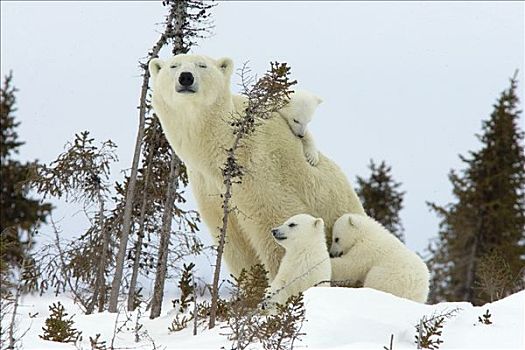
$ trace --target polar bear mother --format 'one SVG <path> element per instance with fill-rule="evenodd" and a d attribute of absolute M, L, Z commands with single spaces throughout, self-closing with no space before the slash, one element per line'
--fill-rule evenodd
<path fill-rule="evenodd" d="M 270 281 L 275 277 L 284 251 L 274 240 L 269 231 L 293 215 L 304 213 L 323 219 L 329 236 L 335 220 L 346 212 L 364 214 L 363 208 L 356 194 L 343 173 L 336 164 L 321 154 L 317 167 L 310 166 L 304 156 L 301 140 L 294 135 L 286 121 L 277 114 L 257 127 L 257 131 L 248 138 L 238 153 L 238 162 L 246 168 L 242 183 L 234 185 L 231 201 L 238 210 L 230 215 L 224 259 L 230 271 L 237 276 L 243 268 L 262 262 L 269 272 Z M 230 123 L 233 113 L 240 113 L 244 110 L 242 97 L 231 94 L 230 82 L 234 64 L 230 58 L 213 59 L 205 56 L 181 54 L 165 60 L 154 59 L 149 62 L 149 70 L 153 80 L 152 103 L 170 145 L 186 165 L 190 184 L 198 205 L 199 212 L 216 242 L 222 219 L 221 199 L 219 195 L 225 191 L 221 170 L 226 158 L 225 149 L 231 147 L 233 139 Z"/>

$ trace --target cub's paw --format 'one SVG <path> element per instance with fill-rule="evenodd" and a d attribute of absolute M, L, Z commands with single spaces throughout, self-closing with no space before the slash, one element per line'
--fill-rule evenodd
<path fill-rule="evenodd" d="M 315 166 L 318 164 L 319 160 L 319 155 L 317 150 L 313 151 L 307 150 L 309 151 L 305 151 L 305 156 L 307 160 L 310 165 Z"/>

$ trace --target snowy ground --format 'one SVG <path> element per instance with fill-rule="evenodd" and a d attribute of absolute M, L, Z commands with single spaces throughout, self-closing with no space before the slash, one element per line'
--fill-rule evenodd
<path fill-rule="evenodd" d="M 305 301 L 307 321 L 303 324 L 304 337 L 296 348 L 321 349 L 373 349 L 380 350 L 389 343 L 390 335 L 394 335 L 393 349 L 415 349 L 414 338 L 416 333 L 414 327 L 422 316 L 457 308 L 461 309 L 456 316 L 446 321 L 441 338 L 443 342 L 439 349 L 525 349 L 524 330 L 525 290 L 504 299 L 481 307 L 474 307 L 469 303 L 443 303 L 435 305 L 423 305 L 370 289 L 324 288 L 313 288 L 305 293 Z M 22 332 L 30 326 L 30 331 L 23 337 L 23 348 L 29 350 L 62 349 L 91 349 L 88 337 L 100 333 L 109 346 L 114 333 L 116 315 L 107 313 L 85 316 L 66 298 L 28 296 L 22 302 L 19 319 L 19 331 Z M 222 347 L 229 349 L 230 343 L 223 334 L 225 330 L 218 327 L 212 330 L 199 329 L 198 336 L 193 336 L 189 328 L 175 334 L 167 331 L 173 317 L 173 310 L 168 299 L 161 317 L 152 321 L 145 315 L 139 320 L 143 325 L 142 331 L 146 331 L 154 341 L 157 349 L 218 349 Z M 46 341 L 39 338 L 45 320 L 49 314 L 48 305 L 60 300 L 70 315 L 74 314 L 75 327 L 83 332 L 83 341 L 76 346 Z M 145 336 L 141 342 L 135 344 L 133 330 L 136 314 L 130 318 L 134 321 L 116 335 L 114 342 L 115 349 L 153 349 L 153 344 Z M 490 309 L 492 324 L 486 325 L 479 323 L 477 318 Z M 120 314 L 118 325 L 127 318 L 124 314 Z M 30 320 L 29 315 L 37 312 L 37 316 Z"/>

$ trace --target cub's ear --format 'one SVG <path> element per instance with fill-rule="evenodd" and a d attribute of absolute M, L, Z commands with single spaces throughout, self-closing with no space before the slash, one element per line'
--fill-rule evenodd
<path fill-rule="evenodd" d="M 324 224 L 324 222 L 322 218 L 317 218 L 314 222 L 314 227 L 317 228 L 322 227 Z"/>
<path fill-rule="evenodd" d="M 160 70 L 164 67 L 165 63 L 164 61 L 158 58 L 153 58 L 155 59 L 150 60 L 148 67 L 149 68 L 149 72 L 153 79 L 155 79 L 157 76 Z"/>
<path fill-rule="evenodd" d="M 318 105 L 322 103 L 323 101 L 323 99 L 317 96 L 316 95 L 316 100 Z"/>
<path fill-rule="evenodd" d="M 225 57 L 218 60 L 217 61 L 217 66 L 225 75 L 229 76 L 232 74 L 233 70 L 233 63 L 232 59 L 228 58 Z"/>

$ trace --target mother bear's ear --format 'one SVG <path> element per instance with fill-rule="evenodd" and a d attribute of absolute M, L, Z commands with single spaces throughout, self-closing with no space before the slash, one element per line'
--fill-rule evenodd
<path fill-rule="evenodd" d="M 159 72 L 163 67 L 165 63 L 164 61 L 158 58 L 153 58 L 155 59 L 150 60 L 148 66 L 149 72 L 153 79 L 155 79 L 157 76 Z"/>
<path fill-rule="evenodd" d="M 232 59 L 228 58 L 225 57 L 218 60 L 217 61 L 217 65 L 220 70 L 226 75 L 229 76 L 232 74 L 233 70 L 233 63 Z"/>

